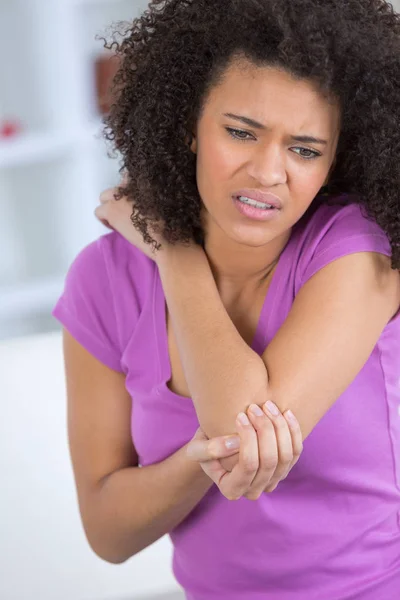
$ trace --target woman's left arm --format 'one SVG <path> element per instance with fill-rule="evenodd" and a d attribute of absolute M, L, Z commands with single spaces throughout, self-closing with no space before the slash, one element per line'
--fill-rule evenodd
<path fill-rule="evenodd" d="M 271 399 L 283 413 L 289 408 L 296 414 L 304 440 L 326 412 L 351 383 L 366 362 L 386 325 L 398 310 L 400 301 L 400 286 L 399 273 L 391 269 L 389 258 L 374 252 L 359 252 L 336 260 L 320 270 L 304 285 L 296 297 L 288 317 L 260 358 L 243 340 L 230 319 L 221 300 L 206 256 L 201 247 L 166 246 L 157 256 L 157 262 L 186 378 L 201 426 L 209 438 L 235 432 L 235 419 L 240 410 L 245 412 L 250 403 L 262 404 Z"/>

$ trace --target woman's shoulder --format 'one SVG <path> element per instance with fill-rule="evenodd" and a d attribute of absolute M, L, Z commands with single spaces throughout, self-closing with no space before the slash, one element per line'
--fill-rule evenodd
<path fill-rule="evenodd" d="M 350 234 L 364 232 L 371 232 L 385 237 L 385 233 L 372 218 L 368 216 L 366 209 L 358 196 L 349 194 L 343 194 L 332 196 L 317 196 L 314 200 L 312 204 L 297 224 L 303 235 L 309 235 L 312 233 L 320 237 L 333 228 L 340 234 L 346 233 Z"/>
<path fill-rule="evenodd" d="M 108 281 L 114 295 L 121 293 L 126 289 L 134 290 L 138 293 L 145 290 L 154 278 L 155 263 L 117 232 L 113 231 L 101 236 L 84 247 L 76 257 L 70 268 L 69 273 L 82 280 L 88 278 L 87 283 L 94 285 L 102 280 Z"/>
<path fill-rule="evenodd" d="M 78 254 L 70 266 L 66 275 L 63 292 L 54 308 L 52 313 L 73 336 L 97 358 L 112 368 L 120 370 L 120 360 L 124 349 L 135 327 L 147 301 L 151 298 L 151 291 L 155 273 L 156 265 L 140 251 L 131 245 L 118 233 L 112 232 L 102 236 L 85 246 Z"/>
<path fill-rule="evenodd" d="M 357 241 L 362 246 L 368 239 L 371 243 L 375 239 L 378 251 L 382 250 L 384 254 L 390 255 L 391 251 L 389 241 L 386 234 L 373 218 L 371 218 L 357 196 L 343 195 L 325 198 L 316 198 L 315 206 L 311 206 L 296 225 L 298 239 L 306 244 L 309 253 L 328 246 L 339 245 L 350 250 Z"/>
<path fill-rule="evenodd" d="M 387 236 L 380 226 L 368 215 L 357 197 L 348 195 L 342 195 L 337 197 L 323 198 L 317 198 L 316 205 L 311 208 L 296 225 L 295 262 L 297 266 L 297 282 L 300 287 L 316 272 L 334 260 L 352 253 L 363 252 L 376 252 L 388 256 L 392 254 L 390 243 Z"/>
<path fill-rule="evenodd" d="M 116 269 L 121 265 L 125 266 L 130 265 L 138 271 L 143 272 L 154 270 L 155 263 L 140 250 L 125 239 L 122 235 L 115 231 L 100 236 L 95 242 L 99 246 L 99 250 L 103 255 L 105 260 L 109 261 L 109 266 Z"/>

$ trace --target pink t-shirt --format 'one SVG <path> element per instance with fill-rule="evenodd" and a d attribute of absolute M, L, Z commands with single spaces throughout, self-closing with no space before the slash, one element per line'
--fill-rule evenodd
<path fill-rule="evenodd" d="M 228 501 L 214 485 L 184 521 L 170 533 L 174 548 L 173 572 L 191 600 L 400 600 L 400 314 L 387 325 L 363 369 L 317 425 L 304 443 L 304 450 L 297 464 L 272 494 L 263 494 L 258 501 Z M 162 461 L 187 443 L 193 436 L 199 424 L 192 402 L 170 391 L 167 385 L 171 374 L 167 340 L 165 298 L 156 264 L 113 231 L 87 246 L 74 261 L 67 276 L 65 290 L 52 313 L 86 349 L 106 365 L 125 374 L 127 388 L 132 398 L 132 437 L 142 466 Z M 315 202 L 294 228 L 289 241 L 281 255 L 263 306 L 252 348 L 260 355 L 285 320 L 299 290 L 313 274 L 337 258 L 363 250 L 392 255 L 388 239 L 380 227 L 363 216 L 357 204 L 331 206 Z"/>

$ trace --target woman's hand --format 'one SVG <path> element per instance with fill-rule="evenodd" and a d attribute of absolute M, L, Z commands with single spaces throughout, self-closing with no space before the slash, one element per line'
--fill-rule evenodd
<path fill-rule="evenodd" d="M 188 446 L 188 457 L 199 462 L 203 470 L 216 484 L 224 496 L 230 500 L 236 500 L 243 496 L 251 500 L 257 500 L 263 492 L 272 492 L 287 475 L 298 460 L 303 448 L 301 431 L 297 419 L 291 420 L 292 413 L 287 410 L 283 416 L 276 407 L 277 414 L 270 413 L 266 404 L 260 409 L 260 414 L 255 415 L 252 411 L 253 405 L 247 410 L 247 423 L 242 423 L 240 417 L 246 416 L 243 412 L 237 418 L 237 428 L 240 441 L 239 460 L 231 472 L 224 469 L 219 460 L 228 457 L 220 438 L 208 439 L 200 428 Z"/>
<path fill-rule="evenodd" d="M 131 216 L 133 211 L 133 203 L 126 196 L 122 196 L 119 200 L 115 200 L 115 195 L 118 191 L 117 187 L 110 188 L 102 192 L 100 196 L 100 205 L 95 208 L 95 216 L 108 228 L 116 231 L 150 258 L 155 261 L 159 251 L 154 249 L 152 245 L 145 243 L 141 234 L 134 226 L 131 220 Z M 157 243 L 165 244 L 160 235 L 156 234 L 153 230 L 149 230 L 150 235 L 155 239 Z"/>

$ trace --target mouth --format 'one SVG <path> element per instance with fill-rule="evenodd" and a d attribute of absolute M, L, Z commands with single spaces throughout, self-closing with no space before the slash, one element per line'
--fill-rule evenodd
<path fill-rule="evenodd" d="M 279 210 L 277 207 L 271 204 L 263 202 L 261 202 L 245 196 L 233 196 L 234 200 L 255 208 L 261 210 L 273 210 L 271 209 Z"/>
<path fill-rule="evenodd" d="M 267 221 L 276 217 L 280 214 L 280 209 L 267 203 L 256 201 L 247 197 L 241 196 L 233 196 L 232 199 L 236 208 L 240 214 L 248 219 L 255 221 Z"/>
<path fill-rule="evenodd" d="M 238 191 L 233 195 L 234 199 L 259 209 L 282 209 L 282 203 L 279 197 L 271 193 L 264 192 L 257 189 L 253 189 L 245 188 Z"/>

